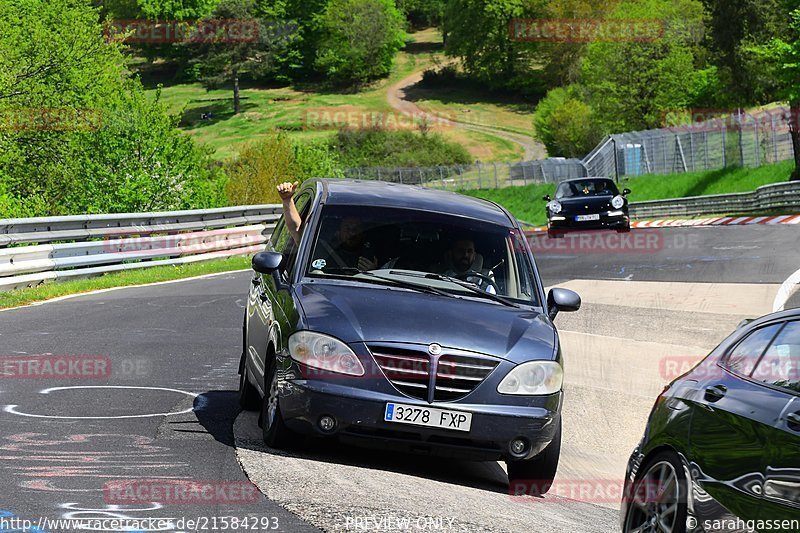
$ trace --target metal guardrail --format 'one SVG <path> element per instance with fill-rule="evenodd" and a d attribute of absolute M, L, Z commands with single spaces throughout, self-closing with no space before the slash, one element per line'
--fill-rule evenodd
<path fill-rule="evenodd" d="M 688 217 L 717 214 L 762 213 L 772 210 L 785 209 L 795 209 L 800 211 L 800 182 L 784 182 L 762 186 L 751 192 L 691 197 L 676 199 L 636 202 L 630 203 L 630 211 L 632 218 L 641 219 L 672 217 Z"/>
<path fill-rule="evenodd" d="M 259 205 L 203 210 L 146 213 L 91 215 L 14 219 L 0 219 L 0 291 L 30 287 L 49 281 L 89 277 L 117 271 L 180 264 L 258 252 L 262 249 L 280 215 L 281 205 Z"/>

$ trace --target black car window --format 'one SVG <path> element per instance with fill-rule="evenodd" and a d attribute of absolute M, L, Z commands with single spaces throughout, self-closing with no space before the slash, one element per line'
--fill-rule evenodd
<path fill-rule="evenodd" d="M 327 205 L 322 210 L 319 224 L 306 269 L 307 274 L 313 276 L 338 276 L 360 270 L 377 271 L 390 276 L 399 271 L 416 273 L 415 282 L 435 286 L 446 291 L 465 292 L 464 288 L 448 281 L 424 276 L 428 274 L 455 277 L 473 284 L 487 292 L 527 304 L 537 305 L 537 286 L 534 272 L 528 257 L 523 235 L 513 228 L 465 217 L 401 208 L 388 208 L 357 205 Z"/>
<path fill-rule="evenodd" d="M 757 363 L 783 324 L 777 323 L 757 330 L 751 333 L 734 348 L 728 355 L 723 362 L 723 366 L 732 371 L 741 375 L 749 377 L 753 371 Z"/>
<path fill-rule="evenodd" d="M 764 354 L 753 373 L 751 378 L 800 394 L 800 321 L 794 321 L 786 324 Z"/>
<path fill-rule="evenodd" d="M 587 180 L 564 182 L 559 185 L 556 194 L 556 199 L 592 196 L 602 196 L 611 195 L 615 196 L 619 194 L 618 190 L 613 181 L 606 179 L 587 179 Z"/>

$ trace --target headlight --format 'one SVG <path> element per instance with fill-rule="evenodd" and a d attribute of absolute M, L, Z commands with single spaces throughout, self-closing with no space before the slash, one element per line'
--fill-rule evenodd
<path fill-rule="evenodd" d="M 533 396 L 553 394 L 561 390 L 563 382 L 563 369 L 559 363 L 551 361 L 534 361 L 519 365 L 510 371 L 497 387 L 499 394 Z"/>
<path fill-rule="evenodd" d="M 557 201 L 551 201 L 551 202 L 547 204 L 547 208 L 549 209 L 551 213 L 556 214 L 560 213 L 562 209 L 562 205 Z"/>
<path fill-rule="evenodd" d="M 611 203 L 612 207 L 616 209 L 620 209 L 624 206 L 625 202 L 625 200 L 622 196 L 618 195 L 612 199 Z"/>
<path fill-rule="evenodd" d="M 308 331 L 300 331 L 293 334 L 289 339 L 289 351 L 292 359 L 307 366 L 331 372 L 357 376 L 362 376 L 366 373 L 359 359 L 349 347 L 339 340 L 329 336 Z"/>

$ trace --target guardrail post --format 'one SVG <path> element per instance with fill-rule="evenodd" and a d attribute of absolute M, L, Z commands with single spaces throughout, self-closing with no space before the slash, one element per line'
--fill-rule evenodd
<path fill-rule="evenodd" d="M 776 135 L 775 119 L 774 115 L 770 112 L 771 124 L 771 136 L 773 148 L 773 163 L 778 162 L 778 149 Z"/>
<path fill-rule="evenodd" d="M 755 147 L 756 163 L 756 167 L 762 166 L 761 165 L 760 142 L 760 137 L 759 132 L 758 121 L 754 119 L 754 137 Z"/>
<path fill-rule="evenodd" d="M 493 162 L 494 171 L 495 187 L 496 189 L 499 188 L 498 171 L 496 162 Z"/>
<path fill-rule="evenodd" d="M 723 168 L 727 168 L 727 139 L 726 128 L 723 123 L 721 126 L 722 152 L 723 163 L 722 166 Z"/>

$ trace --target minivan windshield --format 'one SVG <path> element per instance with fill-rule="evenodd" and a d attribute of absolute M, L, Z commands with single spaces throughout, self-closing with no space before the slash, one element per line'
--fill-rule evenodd
<path fill-rule="evenodd" d="M 587 179 L 585 180 L 564 182 L 559 185 L 556 194 L 556 199 L 585 197 L 590 196 L 615 196 L 619 194 L 617 187 L 611 179 Z"/>
<path fill-rule="evenodd" d="M 317 277 L 355 277 L 360 280 L 390 284 L 394 282 L 407 288 L 414 286 L 460 296 L 485 296 L 487 300 L 518 303 L 539 307 L 539 301 L 533 268 L 522 236 L 517 229 L 458 216 L 409 209 L 339 205 L 324 206 L 306 269 L 306 275 Z"/>

